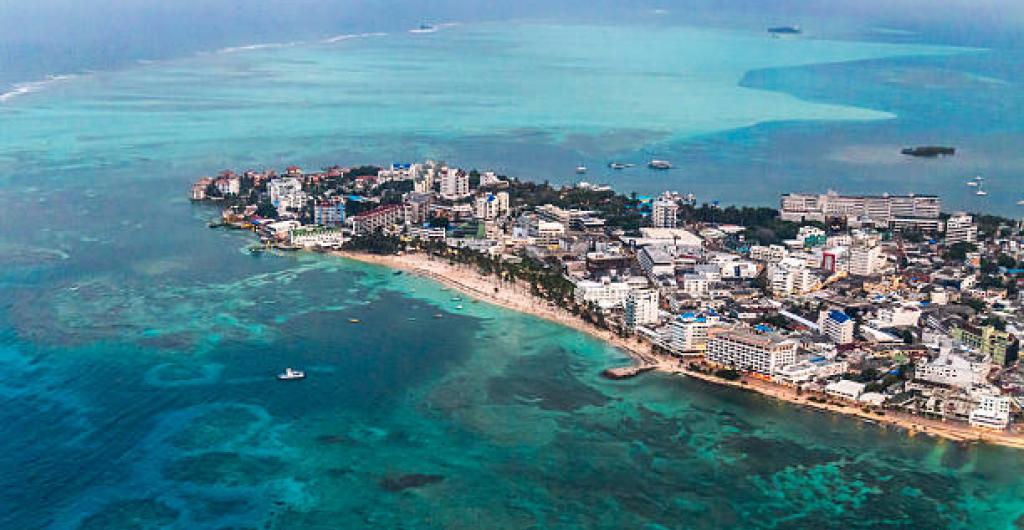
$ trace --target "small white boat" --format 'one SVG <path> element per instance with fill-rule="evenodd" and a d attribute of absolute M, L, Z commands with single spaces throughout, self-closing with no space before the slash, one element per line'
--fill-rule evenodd
<path fill-rule="evenodd" d="M 289 367 L 285 369 L 285 371 L 276 377 L 280 380 L 298 380 L 306 378 L 304 371 L 295 370 Z"/>
<path fill-rule="evenodd" d="M 977 197 L 978 196 L 987 196 L 988 194 L 989 193 L 985 191 L 980 189 L 976 192 Z"/>
<path fill-rule="evenodd" d="M 457 305 L 454 308 L 459 310 L 463 309 L 463 305 L 461 304 Z"/>
<path fill-rule="evenodd" d="M 976 187 L 978 186 L 978 182 L 976 181 L 968 181 L 966 184 L 971 187 Z"/>
<path fill-rule="evenodd" d="M 1024 199 L 1017 201 L 1017 205 L 1024 206 Z"/>
<path fill-rule="evenodd" d="M 654 159 L 649 162 L 648 166 L 652 169 L 663 170 L 667 170 L 673 167 L 669 161 L 663 160 Z"/>
<path fill-rule="evenodd" d="M 582 174 L 586 173 L 588 169 L 585 165 L 581 164 L 577 166 L 575 170 L 577 174 Z"/>

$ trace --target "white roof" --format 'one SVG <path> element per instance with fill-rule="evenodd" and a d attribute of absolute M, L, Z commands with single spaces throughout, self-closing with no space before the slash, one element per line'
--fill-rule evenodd
<path fill-rule="evenodd" d="M 679 228 L 661 228 L 645 227 L 640 229 L 643 239 L 651 239 L 656 240 L 661 239 L 670 241 L 674 244 L 686 246 L 702 246 L 702 239 L 698 236 L 687 230 Z"/>

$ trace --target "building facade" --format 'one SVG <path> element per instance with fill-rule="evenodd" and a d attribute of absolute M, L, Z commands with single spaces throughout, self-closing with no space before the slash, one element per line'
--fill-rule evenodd
<path fill-rule="evenodd" d="M 797 346 L 796 342 L 784 339 L 780 336 L 769 334 L 758 334 L 751 332 L 735 330 L 721 333 L 709 339 L 707 343 L 707 360 L 716 364 L 770 376 L 779 371 L 782 367 L 795 363 Z"/>

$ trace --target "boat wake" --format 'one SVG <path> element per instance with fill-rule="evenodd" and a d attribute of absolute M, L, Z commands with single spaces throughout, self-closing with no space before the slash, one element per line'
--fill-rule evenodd
<path fill-rule="evenodd" d="M 408 33 L 419 34 L 435 33 L 443 29 L 454 27 L 460 25 L 458 22 L 448 22 L 434 25 L 424 25 L 418 28 L 410 29 Z"/>
<path fill-rule="evenodd" d="M 228 47 L 219 49 L 214 53 L 221 54 L 227 54 L 250 51 L 290 47 L 303 43 L 300 41 L 291 41 L 293 42 L 271 43 L 261 43 L 238 46 Z"/>
<path fill-rule="evenodd" d="M 387 35 L 387 33 L 381 32 L 374 32 L 370 33 L 344 34 L 334 36 L 323 40 L 322 43 L 330 44 L 354 39 L 376 37 L 382 37 Z"/>
<path fill-rule="evenodd" d="M 0 94 L 0 103 L 6 102 L 20 96 L 37 92 L 44 89 L 49 86 L 75 78 L 75 75 L 67 74 L 65 75 L 52 75 L 43 80 L 20 83 L 13 85 L 9 91 Z"/>

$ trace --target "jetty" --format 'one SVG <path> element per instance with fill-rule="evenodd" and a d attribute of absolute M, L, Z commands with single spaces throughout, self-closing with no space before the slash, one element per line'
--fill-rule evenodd
<path fill-rule="evenodd" d="M 601 376 L 613 380 L 628 379 L 649 371 L 656 369 L 656 365 L 652 364 L 637 364 L 635 365 L 617 367 L 606 369 L 601 372 Z"/>

